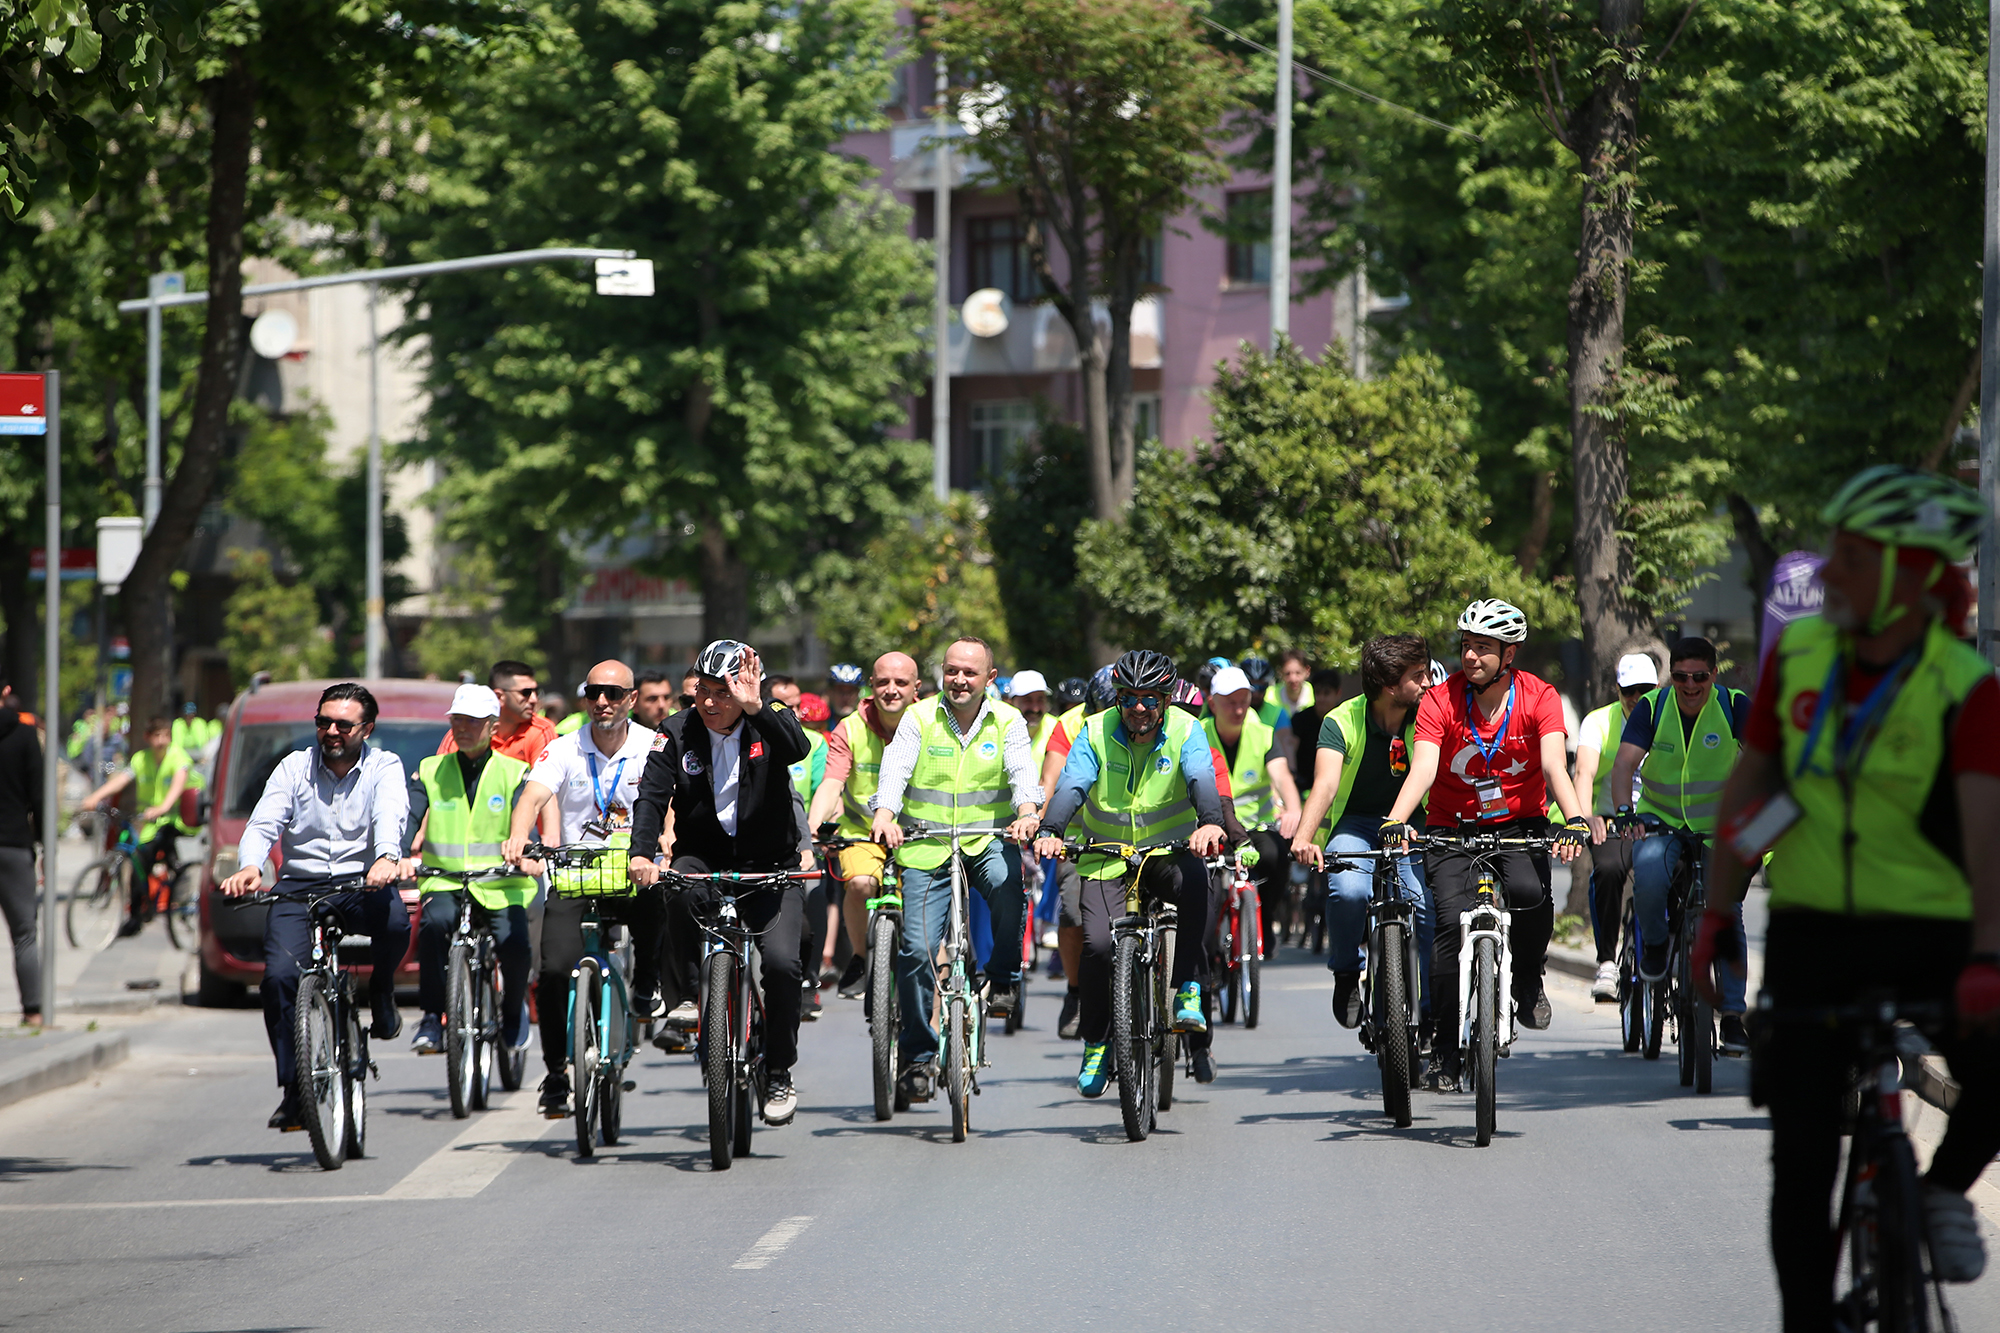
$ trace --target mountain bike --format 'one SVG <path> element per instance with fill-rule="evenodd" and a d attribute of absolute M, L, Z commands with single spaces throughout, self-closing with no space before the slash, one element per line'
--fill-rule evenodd
<path fill-rule="evenodd" d="M 1836 1301 L 1843 1328 L 1891 1333 L 1928 1333 L 1955 1328 L 1941 1284 L 1930 1268 L 1930 1242 L 1915 1155 L 1902 1120 L 1901 1090 L 1929 1047 L 1925 1031 L 1936 1032 L 1948 1018 L 1945 1005 L 1901 1002 L 1884 993 L 1849 1005 L 1775 1009 L 1766 993 L 1746 1018 L 1752 1041 L 1751 1101 L 1755 1107 L 1766 1104 L 1761 1053 L 1778 1027 L 1836 1028 L 1847 1041 L 1852 1055 L 1845 1100 L 1851 1119 L 1835 1237 L 1846 1263 L 1847 1289 Z"/>
<path fill-rule="evenodd" d="M 476 871 L 451 871 L 420 865 L 417 878 L 451 879 L 461 886 L 455 894 L 457 919 L 448 953 L 445 1047 L 448 1090 L 453 1117 L 466 1118 L 472 1110 L 487 1110 L 491 1078 L 497 1068 L 504 1091 L 519 1090 L 525 1069 L 526 1049 L 505 1043 L 500 966 L 488 913 L 474 901 L 468 887 L 481 880 L 520 879 L 521 871 L 506 866 Z"/>
<path fill-rule="evenodd" d="M 753 1115 L 761 1115 L 766 1099 L 766 1008 L 753 971 L 756 935 L 739 914 L 738 899 L 756 892 L 783 891 L 817 876 L 818 871 L 728 872 L 684 874 L 663 868 L 660 882 L 673 890 L 712 889 L 715 896 L 693 906 L 693 917 L 706 937 L 700 975 L 700 1025 L 697 1042 L 708 1097 L 711 1164 L 715 1171 L 729 1170 L 735 1158 L 750 1155 Z"/>
<path fill-rule="evenodd" d="M 531 842 L 525 858 L 543 861 L 548 871 L 550 893 L 583 901 L 582 956 L 571 974 L 567 1030 L 573 1117 L 579 1156 L 590 1159 L 597 1145 L 616 1146 L 622 1127 L 622 1094 L 637 1086 L 623 1075 L 637 1048 L 637 1028 L 631 1011 L 623 965 L 613 944 L 599 913 L 604 903 L 628 900 L 638 892 L 626 870 L 627 847 L 579 846 L 550 849 Z M 603 835 L 601 826 L 585 823 L 584 836 Z M 606 857 L 614 858 L 614 867 L 599 866 Z"/>
<path fill-rule="evenodd" d="M 866 900 L 868 914 L 866 970 L 864 988 L 864 1015 L 870 1027 L 875 1120 L 887 1121 L 895 1111 L 907 1111 L 909 1103 L 897 1076 L 897 1051 L 901 1014 L 899 993 L 895 983 L 895 962 L 900 947 L 903 902 L 893 852 L 888 853 L 877 895 Z M 871 839 L 827 836 L 816 843 L 828 857 L 842 848 L 870 843 Z"/>
<path fill-rule="evenodd" d="M 85 836 L 107 850 L 77 873 L 65 906 L 64 929 L 71 946 L 100 951 L 116 939 L 129 911 L 134 876 L 142 873 L 139 861 L 142 849 L 128 814 L 114 811 L 79 811 L 76 821 L 87 828 Z M 180 861 L 170 848 L 165 858 L 146 872 L 149 881 L 140 903 L 141 922 L 163 917 L 169 941 L 175 948 L 185 950 L 198 944 L 198 902 L 199 864 Z"/>
<path fill-rule="evenodd" d="M 1692 961 L 1696 936 L 1705 904 L 1705 888 L 1701 867 L 1710 841 L 1706 835 L 1688 830 L 1676 830 L 1683 849 L 1670 886 L 1670 925 L 1673 961 L 1670 971 L 1671 991 L 1668 1009 L 1674 1017 L 1680 1086 L 1693 1086 L 1699 1095 L 1712 1092 L 1713 1064 L 1718 1046 L 1714 1008 L 1697 992 Z"/>
<path fill-rule="evenodd" d="M 1263 908 L 1249 869 L 1257 863 L 1256 847 L 1247 845 L 1226 852 L 1205 862 L 1213 875 L 1227 876 L 1220 893 L 1216 952 L 1219 964 L 1215 984 L 1204 997 L 1214 1019 L 1217 1006 L 1222 1023 L 1234 1023 L 1240 1011 L 1246 1030 L 1256 1028 L 1260 1012 Z"/>
<path fill-rule="evenodd" d="M 1398 853 L 1383 851 L 1359 851 L 1336 854 L 1327 852 L 1327 870 L 1335 874 L 1350 868 L 1350 862 L 1373 862 L 1372 893 L 1367 910 L 1367 957 L 1364 975 L 1365 1015 L 1359 1034 L 1363 1046 L 1377 1057 L 1385 1114 L 1400 1128 L 1412 1124 L 1411 1091 L 1418 1082 L 1419 1017 L 1422 1003 L 1421 989 L 1429 960 L 1419 960 L 1415 924 L 1416 905 L 1403 895 Z"/>

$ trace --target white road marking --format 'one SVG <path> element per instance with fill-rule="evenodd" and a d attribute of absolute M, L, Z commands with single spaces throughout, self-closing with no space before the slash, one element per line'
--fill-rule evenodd
<path fill-rule="evenodd" d="M 0 1204 L 0 1212 L 62 1212 L 257 1206 L 267 1205 L 358 1203 L 379 1201 L 380 1195 L 332 1195 L 328 1196 L 302 1196 L 291 1198 L 217 1198 L 132 1201 L 32 1203 Z"/>
<path fill-rule="evenodd" d="M 815 1219 L 811 1216 L 794 1216 L 780 1221 L 773 1226 L 736 1260 L 732 1267 L 741 1270 L 753 1270 L 765 1268 L 794 1241 Z"/>

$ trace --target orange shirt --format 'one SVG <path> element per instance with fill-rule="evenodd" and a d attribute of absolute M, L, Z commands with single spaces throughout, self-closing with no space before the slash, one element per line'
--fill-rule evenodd
<path fill-rule="evenodd" d="M 547 719 L 538 715 L 513 734 L 496 733 L 492 743 L 493 751 L 528 764 L 532 766 L 556 736 L 555 725 Z M 436 752 L 440 754 L 455 753 L 457 748 L 451 732 L 448 727 Z"/>

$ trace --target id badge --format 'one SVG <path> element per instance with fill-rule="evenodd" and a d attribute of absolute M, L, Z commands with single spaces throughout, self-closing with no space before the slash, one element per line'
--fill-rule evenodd
<path fill-rule="evenodd" d="M 1721 830 L 1722 840 L 1733 849 L 1745 865 L 1755 866 L 1802 816 L 1804 812 L 1788 791 L 1780 790 L 1767 799 L 1750 805 L 1725 824 Z"/>
<path fill-rule="evenodd" d="M 1509 813 L 1509 808 L 1497 778 L 1489 776 L 1472 779 L 1474 791 L 1478 804 L 1477 815 L 1481 820 L 1505 820 Z"/>

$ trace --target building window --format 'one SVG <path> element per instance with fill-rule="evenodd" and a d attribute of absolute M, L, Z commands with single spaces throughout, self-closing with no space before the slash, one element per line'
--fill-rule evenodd
<path fill-rule="evenodd" d="M 1229 193 L 1226 203 L 1225 232 L 1228 238 L 1227 276 L 1230 285 L 1249 285 L 1268 284 L 1270 280 L 1271 193 L 1269 189 Z"/>
<path fill-rule="evenodd" d="M 969 272 L 972 289 L 997 288 L 1015 302 L 1030 302 L 1040 296 L 1040 284 L 1031 267 L 1026 241 L 1026 227 L 1018 216 L 971 218 L 966 223 L 969 252 Z"/>
<path fill-rule="evenodd" d="M 973 460 L 982 480 L 999 475 L 1008 467 L 1019 446 L 1033 435 L 1036 427 L 1036 415 L 1032 403 L 1020 400 L 975 402 L 970 405 L 970 430 L 973 449 Z"/>
<path fill-rule="evenodd" d="M 1130 399 L 1133 424 L 1133 438 L 1136 443 L 1161 439 L 1161 400 L 1159 394 L 1136 394 Z"/>
<path fill-rule="evenodd" d="M 1140 280 L 1142 287 L 1164 285 L 1163 268 L 1164 231 L 1140 240 Z"/>

